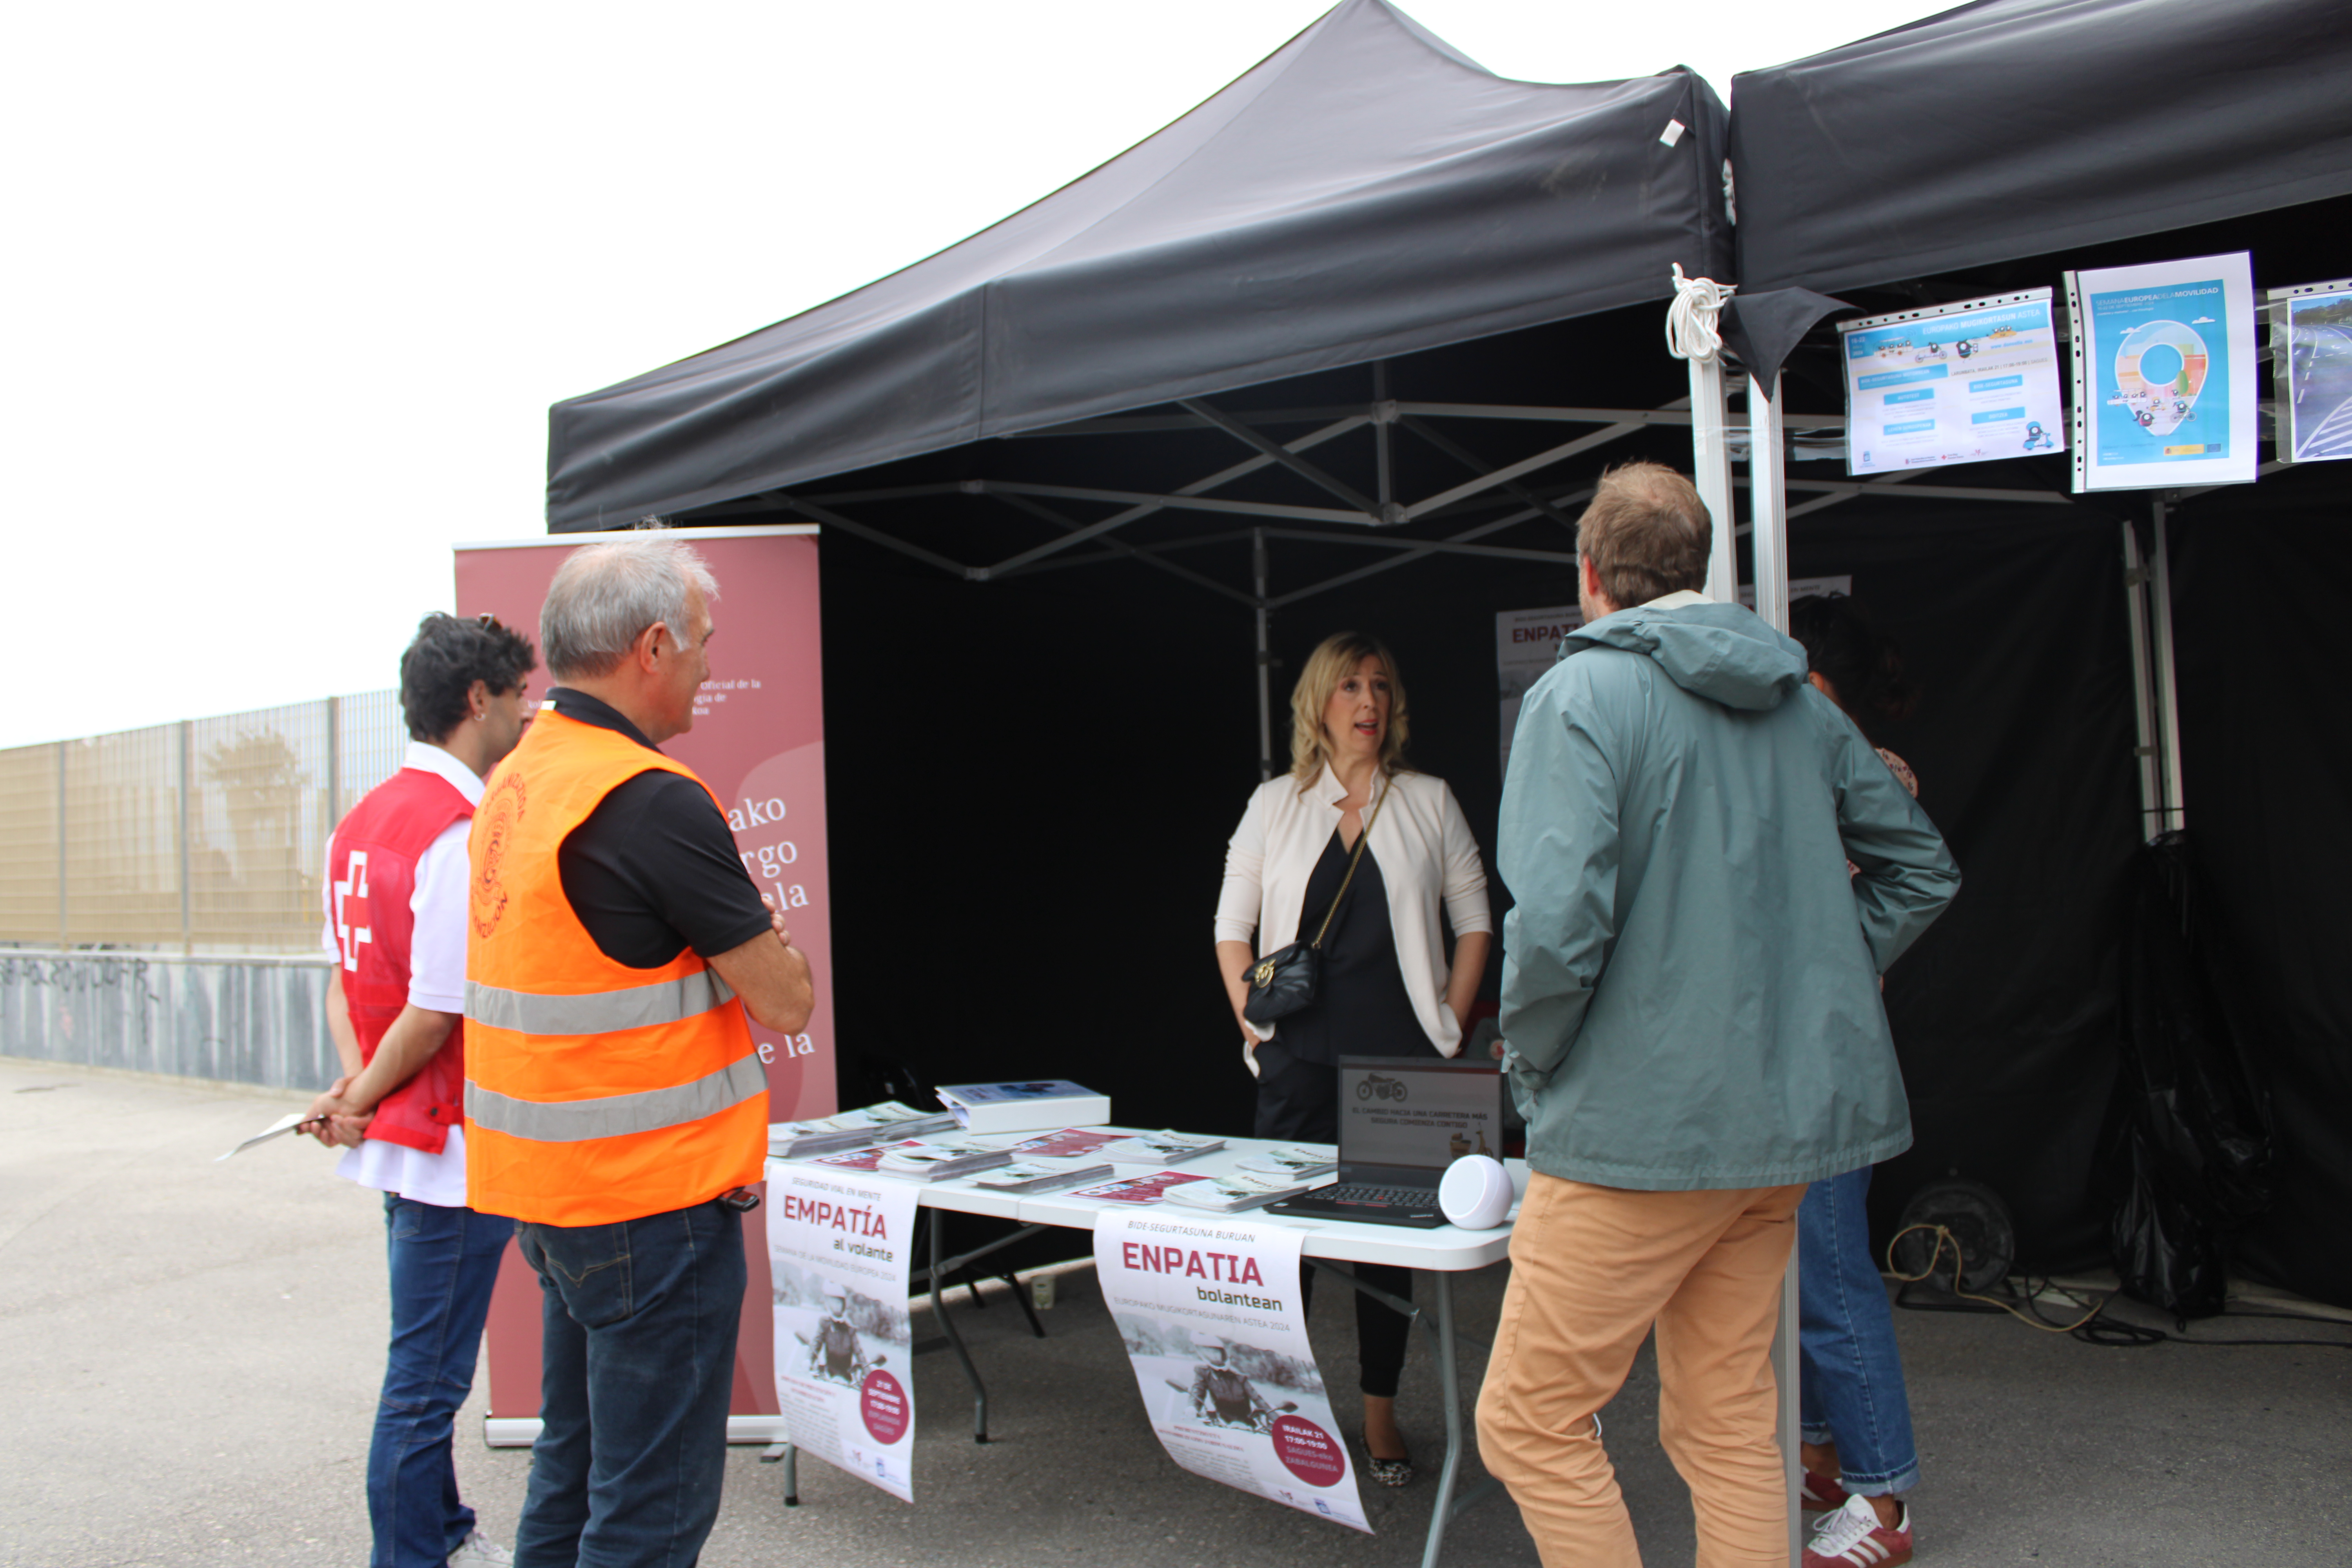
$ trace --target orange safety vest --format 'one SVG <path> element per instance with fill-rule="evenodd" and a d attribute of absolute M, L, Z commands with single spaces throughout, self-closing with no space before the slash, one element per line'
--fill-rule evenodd
<path fill-rule="evenodd" d="M 657 970 L 629 968 L 604 954 L 575 914 L 561 883 L 557 850 L 616 786 L 656 768 L 700 781 L 689 769 L 614 731 L 544 709 L 494 776 L 471 829 L 465 1097 L 468 1207 L 527 1222 L 574 1226 L 618 1222 L 690 1206 L 761 1179 L 766 1147 L 767 1081 L 740 999 L 691 946 Z"/>

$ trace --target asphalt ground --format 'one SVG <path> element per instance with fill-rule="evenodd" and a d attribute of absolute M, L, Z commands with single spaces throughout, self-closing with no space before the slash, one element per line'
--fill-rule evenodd
<path fill-rule="evenodd" d="M 206 1563 L 362 1565 L 368 1551 L 362 1472 L 387 1324 L 379 1199 L 332 1177 L 327 1152 L 284 1139 L 222 1163 L 213 1158 L 284 1112 L 289 1099 L 0 1058 L 0 1563 L 54 1568 Z M 1992 1317 L 1897 1312 L 1926 1479 L 1916 1497 L 1919 1562 L 1945 1565 L 2308 1565 L 2352 1559 L 2352 1351 L 2176 1343 L 2109 1350 Z M 800 1464 L 801 1508 L 783 1506 L 782 1471 L 748 1447 L 730 1451 L 726 1501 L 703 1563 L 1127 1568 L 1367 1567 L 1418 1563 L 1441 1444 L 1433 1369 L 1425 1347 L 1409 1360 L 1400 1406 L 1423 1474 L 1402 1491 L 1367 1487 L 1370 1538 L 1186 1474 L 1160 1453 L 1089 1269 L 1062 1274 L 1042 1342 L 1001 1292 L 953 1309 L 992 1386 L 994 1442 L 971 1441 L 969 1389 L 950 1356 L 918 1361 L 917 1504 L 911 1507 L 811 1458 Z M 1655 1367 L 1647 1352 L 1604 1420 L 1647 1562 L 1688 1563 L 1694 1552 L 1687 1495 L 1654 1441 Z M 493 1536 L 510 1540 L 530 1457 L 480 1445 L 483 1386 L 458 1419 L 460 1483 Z M 1537 1563 L 1511 1504 L 1498 1497 L 1465 1513 L 1450 1532 L 1447 1563 L 1478 1567 Z M 1334 1387 L 1351 1384 L 1353 1322 L 1343 1291 L 1318 1290 L 1313 1333 Z M 2197 1338 L 2352 1339 L 2346 1323 L 2228 1319 L 2199 1326 Z M 1492 1325 L 1503 1282 L 1499 1268 L 1464 1279 L 1456 1293 L 1466 1334 Z"/>

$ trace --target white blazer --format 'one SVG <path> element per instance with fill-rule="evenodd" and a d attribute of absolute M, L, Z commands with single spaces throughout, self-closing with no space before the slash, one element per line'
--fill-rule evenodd
<path fill-rule="evenodd" d="M 1404 771 L 1387 780 L 1367 854 L 1377 860 L 1384 881 L 1400 969 L 1417 1016 L 1435 1048 L 1451 1058 L 1462 1047 L 1460 1025 L 1444 1001 L 1449 978 L 1437 909 L 1442 897 L 1456 935 L 1492 931 L 1486 873 L 1465 817 L 1447 785 L 1433 776 Z M 1346 789 L 1328 767 L 1303 793 L 1293 776 L 1282 773 L 1255 790 L 1230 842 L 1214 929 L 1217 942 L 1255 942 L 1261 957 L 1313 933 L 1301 931 L 1306 885 L 1339 823 Z M 1274 1038 L 1274 1026 L 1246 1025 L 1260 1040 Z M 1245 1059 L 1255 1073 L 1255 1051 L 1245 1044 Z"/>

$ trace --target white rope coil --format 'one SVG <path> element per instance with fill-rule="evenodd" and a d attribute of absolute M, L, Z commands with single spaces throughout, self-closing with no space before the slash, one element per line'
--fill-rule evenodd
<path fill-rule="evenodd" d="M 1673 356 L 1705 363 L 1717 360 L 1724 343 L 1716 323 L 1723 304 L 1736 292 L 1736 286 L 1719 284 L 1707 278 L 1685 278 L 1678 262 L 1673 268 L 1676 296 L 1668 308 L 1665 325 L 1666 343 Z"/>

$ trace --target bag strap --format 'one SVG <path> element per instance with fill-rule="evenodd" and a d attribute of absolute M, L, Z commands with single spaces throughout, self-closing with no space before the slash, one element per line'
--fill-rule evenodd
<path fill-rule="evenodd" d="M 1350 857 L 1346 876 L 1310 947 L 1318 952 L 1330 925 L 1348 890 L 1358 865 L 1368 846 L 1372 826 L 1385 803 L 1386 795 L 1393 786 L 1393 779 L 1387 779 L 1378 799 L 1373 802 L 1371 813 L 1365 820 L 1356 847 Z"/>

